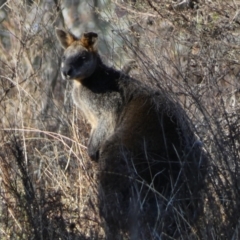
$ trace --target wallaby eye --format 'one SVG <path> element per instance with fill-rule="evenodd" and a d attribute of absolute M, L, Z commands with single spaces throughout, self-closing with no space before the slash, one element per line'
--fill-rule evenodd
<path fill-rule="evenodd" d="M 84 53 L 82 53 L 80 57 L 80 58 L 84 60 L 85 58 L 86 60 L 86 54 Z"/>
<path fill-rule="evenodd" d="M 62 61 L 65 61 L 66 59 L 66 57 L 64 56 L 62 56 Z"/>
<path fill-rule="evenodd" d="M 86 59 L 87 57 L 87 52 L 85 51 L 83 52 L 82 53 L 80 57 L 82 60 Z"/>
<path fill-rule="evenodd" d="M 86 54 L 82 53 L 84 54 L 80 54 L 78 57 L 79 60 L 85 60 L 87 58 Z"/>

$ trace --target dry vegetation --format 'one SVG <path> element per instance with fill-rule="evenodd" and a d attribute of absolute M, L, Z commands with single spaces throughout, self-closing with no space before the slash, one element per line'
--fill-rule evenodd
<path fill-rule="evenodd" d="M 240 75 L 240 1 L 228 1 L 179 1 L 139 0 L 111 1 L 86 1 L 87 3 L 76 1 L 24 1 L 12 1 L 1 1 L 0 14 L 0 144 L 0 239 L 104 239 L 103 222 L 99 217 L 97 204 L 96 167 L 87 157 L 86 149 L 89 127 L 74 107 L 70 95 L 71 83 L 62 81 L 59 72 L 61 50 L 54 33 L 54 28 L 64 26 L 72 30 L 78 35 L 85 30 L 93 30 L 99 33 L 101 37 L 99 47 L 105 61 L 156 88 L 161 88 L 182 104 L 192 121 L 195 132 L 209 158 L 209 165 L 203 191 L 201 196 L 204 201 L 204 207 L 199 219 L 187 233 L 183 232 L 179 239 L 239 239 L 240 201 L 240 165 L 240 145 L 239 107 Z M 176 239 L 160 233 L 152 239 Z"/>

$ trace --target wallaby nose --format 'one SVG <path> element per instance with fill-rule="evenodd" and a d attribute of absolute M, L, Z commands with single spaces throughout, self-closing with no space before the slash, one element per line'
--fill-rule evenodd
<path fill-rule="evenodd" d="M 70 79 L 72 76 L 73 72 L 73 68 L 70 66 L 66 66 L 68 67 L 63 67 L 62 69 L 62 73 L 65 78 Z"/>

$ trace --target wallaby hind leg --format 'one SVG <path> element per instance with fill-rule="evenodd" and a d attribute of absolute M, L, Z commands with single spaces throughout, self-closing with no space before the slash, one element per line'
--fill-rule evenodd
<path fill-rule="evenodd" d="M 108 139 L 105 143 L 100 149 L 99 161 L 99 165 L 100 171 L 99 170 L 100 196 L 100 212 L 103 218 L 105 219 L 107 227 L 106 228 L 107 239 L 111 239 L 111 235 L 112 236 L 116 236 L 112 239 L 116 239 L 117 235 L 121 236 L 121 232 L 128 232 L 128 218 L 127 218 L 129 206 L 128 207 L 129 202 L 131 175 L 129 170 L 127 153 L 125 151 L 122 146 L 119 145 L 119 139 L 117 139 L 117 135 L 115 135 Z"/>
<path fill-rule="evenodd" d="M 142 199 L 143 189 L 147 190 L 143 187 L 144 181 L 139 181 L 139 176 L 137 166 L 134 166 L 134 157 L 125 147 L 120 144 L 121 140 L 118 134 L 111 136 L 100 149 L 99 165 L 100 169 L 99 177 L 100 187 L 100 212 L 105 220 L 108 227 L 106 230 L 111 240 L 111 236 L 116 236 L 116 229 L 121 230 L 117 233 L 125 237 L 126 233 L 127 233 L 131 239 L 151 239 L 146 237 L 147 225 L 143 218 L 145 205 L 143 203 Z"/>

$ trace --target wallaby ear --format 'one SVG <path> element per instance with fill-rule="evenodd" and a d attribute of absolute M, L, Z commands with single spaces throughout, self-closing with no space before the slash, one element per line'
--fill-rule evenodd
<path fill-rule="evenodd" d="M 74 35 L 61 29 L 56 28 L 55 30 L 56 34 L 57 37 L 63 48 L 66 48 L 72 44 L 73 42 L 78 40 Z"/>
<path fill-rule="evenodd" d="M 93 32 L 87 32 L 89 33 L 84 33 L 81 38 L 80 40 L 83 46 L 89 50 L 92 51 L 96 51 L 96 48 L 95 48 L 98 37 L 98 34 Z"/>

